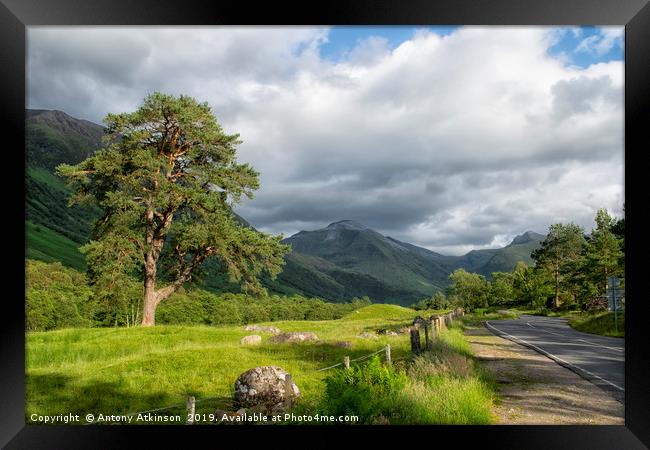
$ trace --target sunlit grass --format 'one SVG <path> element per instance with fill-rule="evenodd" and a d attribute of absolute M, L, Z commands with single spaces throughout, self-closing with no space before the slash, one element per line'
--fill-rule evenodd
<path fill-rule="evenodd" d="M 28 423 L 31 414 L 124 414 L 176 404 L 181 405 L 162 414 L 184 414 L 184 400 L 191 394 L 198 400 L 196 413 L 212 413 L 217 407 L 231 410 L 235 379 L 244 371 L 260 365 L 276 365 L 291 373 L 302 394 L 295 410 L 312 414 L 321 402 L 324 390 L 324 379 L 332 372 L 316 370 L 342 361 L 346 355 L 353 359 L 369 354 L 390 344 L 396 367 L 408 373 L 412 381 L 394 400 L 399 416 L 390 423 L 485 423 L 489 422 L 490 389 L 475 369 L 469 346 L 459 329 L 455 327 L 438 335 L 434 352 L 411 363 L 409 334 L 394 336 L 374 333 L 381 329 L 397 329 L 409 325 L 421 312 L 393 305 L 372 305 L 349 314 L 342 319 L 326 321 L 282 321 L 270 323 L 284 331 L 310 331 L 319 335 L 320 343 L 274 344 L 269 343 L 270 334 L 262 333 L 262 345 L 248 347 L 239 345 L 241 337 L 255 333 L 244 331 L 244 326 L 157 326 L 153 327 L 69 329 L 27 333 L 26 366 L 26 415 Z M 351 342 L 351 348 L 341 348 L 335 344 L 343 341 Z M 373 333 L 375 339 L 359 338 L 363 332 Z M 412 368 L 418 365 L 425 376 L 418 376 Z"/>

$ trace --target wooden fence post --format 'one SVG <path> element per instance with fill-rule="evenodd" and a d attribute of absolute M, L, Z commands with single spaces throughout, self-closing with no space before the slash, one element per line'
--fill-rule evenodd
<path fill-rule="evenodd" d="M 436 338 L 436 331 L 435 320 L 430 320 L 429 323 L 430 323 L 431 331 L 430 330 L 431 336 L 431 345 L 432 349 Z"/>
<path fill-rule="evenodd" d="M 417 327 L 416 326 L 412 326 L 410 330 L 411 346 L 412 353 L 415 355 L 419 355 L 421 351 L 420 338 L 419 331 Z"/>
<path fill-rule="evenodd" d="M 194 422 L 195 408 L 195 397 L 193 396 L 189 396 L 186 402 L 187 414 L 187 420 L 186 424 L 191 426 Z"/>
<path fill-rule="evenodd" d="M 293 388 L 293 383 L 291 374 L 286 374 L 285 379 L 285 406 L 287 410 L 291 410 L 293 407 L 293 397 L 294 393 Z"/>
<path fill-rule="evenodd" d="M 347 370 L 349 370 L 350 366 L 350 360 L 349 356 L 344 356 L 343 362 L 344 364 L 344 368 Z"/>
<path fill-rule="evenodd" d="M 385 354 L 386 366 L 389 367 L 391 366 L 391 348 L 390 344 L 387 344 L 385 348 Z"/>
<path fill-rule="evenodd" d="M 425 341 L 425 347 L 427 351 L 431 350 L 433 345 L 433 340 L 431 337 L 431 323 L 427 321 L 424 321 Z"/>

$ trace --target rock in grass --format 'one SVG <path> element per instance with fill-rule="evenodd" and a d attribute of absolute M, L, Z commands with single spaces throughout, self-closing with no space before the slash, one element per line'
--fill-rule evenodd
<path fill-rule="evenodd" d="M 365 339 L 378 339 L 378 336 L 375 334 L 367 332 L 364 332 L 357 336 L 360 338 Z"/>
<path fill-rule="evenodd" d="M 319 341 L 319 339 L 315 333 L 311 332 L 284 332 L 271 337 L 269 341 L 273 343 L 298 342 L 313 341 Z"/>
<path fill-rule="evenodd" d="M 253 331 L 266 332 L 270 333 L 277 334 L 281 333 L 281 330 L 275 327 L 270 326 L 252 325 L 248 325 L 244 327 L 245 332 L 246 331 Z"/>
<path fill-rule="evenodd" d="M 244 337 L 240 340 L 240 344 L 243 345 L 259 345 L 261 342 L 261 336 L 257 335 L 249 335 Z"/>
<path fill-rule="evenodd" d="M 350 342 L 346 341 L 339 341 L 333 343 L 334 346 L 342 348 L 351 348 L 352 344 Z"/>
<path fill-rule="evenodd" d="M 288 373 L 281 368 L 276 366 L 260 366 L 249 370 L 240 375 L 235 383 L 235 399 L 239 406 L 247 408 L 252 407 L 262 408 L 268 413 L 275 413 L 284 409 L 284 404 L 287 398 L 285 391 L 285 379 Z M 292 382 L 293 397 L 294 399 L 300 396 L 300 391 L 296 384 Z"/>

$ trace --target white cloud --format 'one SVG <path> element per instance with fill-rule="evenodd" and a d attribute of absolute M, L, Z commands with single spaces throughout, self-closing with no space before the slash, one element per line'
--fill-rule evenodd
<path fill-rule="evenodd" d="M 153 90 L 187 94 L 209 102 L 226 131 L 241 133 L 240 160 L 249 162 L 261 172 L 261 188 L 252 201 L 245 201 L 238 211 L 256 226 L 267 231 L 288 233 L 321 227 L 339 219 L 354 219 L 393 237 L 448 253 L 462 253 L 469 249 L 496 246 L 529 229 L 544 233 L 551 222 L 571 219 L 588 228 L 598 207 L 620 214 L 622 205 L 623 66 L 620 61 L 592 65 L 585 69 L 569 67 L 547 53 L 558 31 L 539 27 L 465 27 L 443 37 L 423 30 L 391 51 L 382 37 L 363 40 L 338 63 L 320 58 L 319 47 L 327 38 L 328 28 L 283 27 L 187 28 L 29 28 L 28 54 L 29 106 L 62 109 L 73 115 L 98 121 L 108 111 L 132 110 Z M 616 30 L 603 29 L 599 42 L 590 44 L 595 50 L 617 40 Z"/>
<path fill-rule="evenodd" d="M 582 40 L 575 49 L 575 52 L 584 52 L 599 56 L 603 56 L 616 46 L 622 46 L 623 42 L 623 27 L 603 27 L 598 29 L 598 34 L 590 36 Z"/>

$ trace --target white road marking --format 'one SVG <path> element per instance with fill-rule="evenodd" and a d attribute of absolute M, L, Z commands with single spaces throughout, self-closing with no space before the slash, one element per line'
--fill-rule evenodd
<path fill-rule="evenodd" d="M 625 350 L 619 347 L 613 347 L 607 346 L 583 339 L 575 339 L 578 341 L 584 342 L 590 345 L 601 348 L 604 348 L 617 351 L 623 351 Z M 529 322 L 526 322 L 528 326 L 539 330 L 548 333 L 567 338 L 567 336 L 562 334 L 549 331 L 539 327 L 536 327 Z"/>
<path fill-rule="evenodd" d="M 585 369 L 572 364 L 524 340 L 520 338 L 511 335 L 503 331 L 498 329 L 489 323 L 489 321 L 486 321 L 486 325 L 491 328 L 511 338 L 516 341 L 520 341 L 531 347 L 535 349 L 539 352 L 550 358 L 582 371 L 624 392 L 625 390 L 621 387 Z"/>

